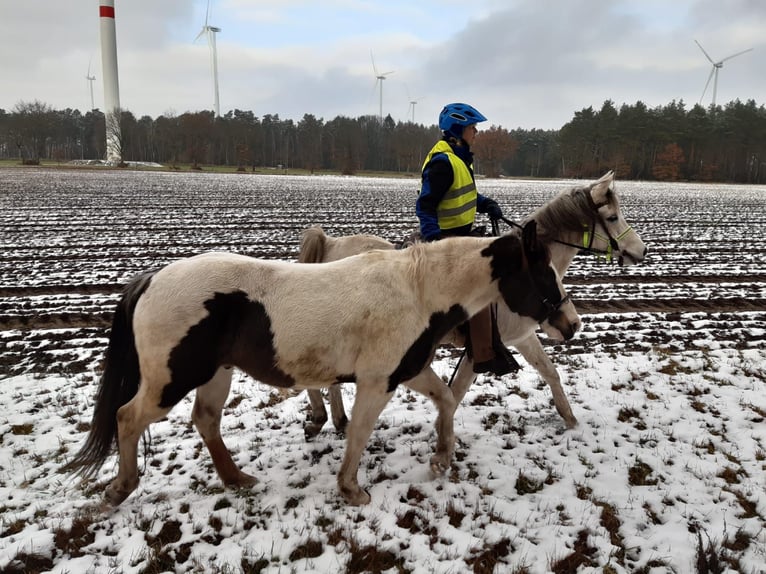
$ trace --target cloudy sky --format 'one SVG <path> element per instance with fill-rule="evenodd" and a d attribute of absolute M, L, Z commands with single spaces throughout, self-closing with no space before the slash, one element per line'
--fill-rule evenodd
<path fill-rule="evenodd" d="M 712 66 L 695 42 L 696 38 L 715 62 L 749 48 L 753 50 L 727 61 L 719 74 L 717 103 L 751 99 L 766 103 L 766 3 L 761 0 L 472 0 L 328 0 L 321 2 L 297 0 L 211 0 L 211 24 L 223 29 L 217 36 L 221 113 L 238 108 L 298 121 L 306 112 L 328 121 L 335 117 L 378 114 L 380 104 L 371 53 L 378 73 L 391 72 L 383 83 L 383 112 L 402 122 L 413 117 L 417 123 L 433 124 L 446 101 L 466 101 L 480 109 L 494 126 L 557 129 L 572 118 L 574 112 L 590 106 L 599 109 L 605 100 L 631 104 L 639 100 L 654 108 L 681 99 L 690 107 L 700 100 Z M 56 108 L 90 109 L 88 71 L 97 78 L 93 83 L 95 107 L 104 110 L 97 0 L 54 2 L 47 0 L 0 0 L 0 109 L 11 110 L 20 102 L 40 101 Z M 207 0 L 115 0 L 121 106 L 137 116 L 176 114 L 214 108 L 209 49 L 204 39 L 194 42 L 205 20 Z M 712 81 L 702 103 L 707 106 L 712 98 Z"/>

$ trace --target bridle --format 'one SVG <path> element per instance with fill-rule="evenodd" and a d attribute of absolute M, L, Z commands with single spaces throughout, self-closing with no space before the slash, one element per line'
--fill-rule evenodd
<path fill-rule="evenodd" d="M 574 248 L 597 256 L 603 256 L 608 263 L 613 260 L 614 252 L 619 252 L 619 242 L 634 230 L 629 224 L 624 231 L 615 236 L 611 235 L 603 218 L 597 210 L 607 204 L 596 205 L 590 194 L 585 193 L 592 215 L 590 223 L 582 223 L 583 229 L 582 240 L 581 244 L 572 243 L 556 239 L 550 239 L 556 243 Z M 523 229 L 522 225 L 503 217 L 491 220 L 493 235 L 500 235 L 499 224 L 500 220 L 512 227 Z M 607 244 L 607 249 L 600 249 L 593 247 L 594 239 L 600 239 Z M 596 232 L 597 216 L 600 220 L 601 226 L 605 231 L 606 235 Z M 622 255 L 619 260 L 621 265 Z"/>
<path fill-rule="evenodd" d="M 551 303 L 549 299 L 545 297 L 541 297 L 541 302 L 546 310 L 546 314 L 544 318 L 540 323 L 543 323 L 551 318 L 551 316 L 560 311 L 561 307 L 568 302 L 571 301 L 571 297 L 569 293 L 567 293 L 556 303 Z"/>

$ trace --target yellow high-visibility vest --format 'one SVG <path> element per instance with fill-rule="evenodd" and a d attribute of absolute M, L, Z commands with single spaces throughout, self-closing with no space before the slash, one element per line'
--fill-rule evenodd
<path fill-rule="evenodd" d="M 477 192 L 475 182 L 466 164 L 454 152 L 449 144 L 445 140 L 441 140 L 435 144 L 426 157 L 421 171 L 423 171 L 434 155 L 443 152 L 449 160 L 454 174 L 453 183 L 436 208 L 439 227 L 444 230 L 452 229 L 475 223 L 477 200 Z"/>

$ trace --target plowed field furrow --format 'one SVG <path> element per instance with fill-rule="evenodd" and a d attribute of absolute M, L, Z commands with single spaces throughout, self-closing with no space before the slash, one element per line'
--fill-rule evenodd
<path fill-rule="evenodd" d="M 132 275 L 202 251 L 227 250 L 265 258 L 296 259 L 302 230 L 317 223 L 331 236 L 372 233 L 397 243 L 418 226 L 414 211 L 418 179 L 256 176 L 252 177 L 193 174 L 8 170 L 2 172 L 0 270 L 0 374 L 92 366 L 103 349 L 114 306 L 123 285 Z M 611 336 L 626 341 L 636 332 L 653 345 L 694 344 L 694 330 L 687 317 L 711 318 L 732 345 L 762 344 L 766 304 L 766 190 L 742 186 L 617 182 L 625 216 L 650 250 L 645 263 L 625 268 L 585 253 L 577 255 L 563 280 L 584 318 L 584 332 L 560 351 L 575 352 L 595 343 L 608 346 Z M 498 201 L 509 219 L 519 221 L 556 194 L 578 182 L 481 180 L 480 190 Z M 682 330 L 676 324 L 674 316 L 687 322 Z M 645 333 L 648 325 L 657 333 Z M 76 356 L 79 348 L 87 357 Z"/>

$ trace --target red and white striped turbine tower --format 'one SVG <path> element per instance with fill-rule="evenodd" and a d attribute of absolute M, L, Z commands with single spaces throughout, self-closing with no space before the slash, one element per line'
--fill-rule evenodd
<path fill-rule="evenodd" d="M 110 165 L 119 165 L 122 161 L 121 150 L 120 109 L 118 73 L 116 39 L 115 16 L 114 0 L 99 0 L 100 33 L 103 77 L 106 132 L 106 162 Z"/>

